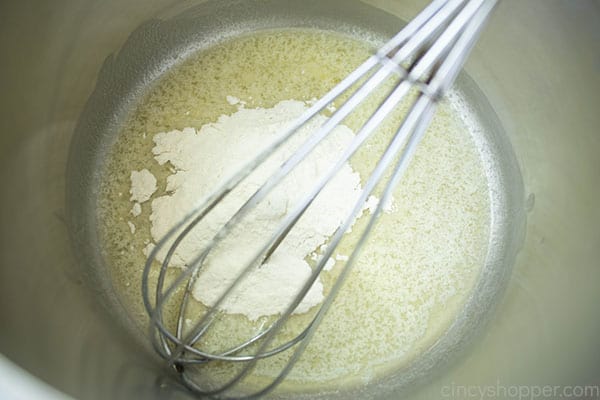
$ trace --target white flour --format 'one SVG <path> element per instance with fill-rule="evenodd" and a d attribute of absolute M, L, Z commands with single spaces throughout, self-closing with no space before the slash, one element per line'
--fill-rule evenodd
<path fill-rule="evenodd" d="M 217 122 L 205 125 L 198 131 L 193 128 L 155 134 L 153 153 L 159 164 L 170 163 L 176 172 L 167 178 L 166 192 L 170 193 L 152 200 L 151 231 L 154 242 L 158 242 L 169 229 L 225 179 L 235 172 L 307 108 L 306 103 L 290 100 L 281 102 L 270 109 L 245 109 L 243 104 L 228 98 L 229 103 L 238 104 L 238 111 L 230 116 L 222 115 Z M 312 270 L 306 259 L 318 260 L 319 249 L 324 245 L 353 207 L 362 190 L 359 176 L 347 163 L 319 196 L 267 262 L 249 274 L 232 297 L 221 306 L 226 312 L 244 314 L 251 320 L 283 311 L 311 274 Z M 309 192 L 316 182 L 333 164 L 337 157 L 355 136 L 346 126 L 340 126 L 262 202 L 211 254 L 196 282 L 193 292 L 194 298 L 207 305 L 213 305 L 243 267 L 256 253 L 298 201 Z M 174 253 L 170 266 L 186 267 L 198 255 L 202 247 L 257 189 L 326 118 L 320 115 L 255 171 L 190 233 Z M 323 300 L 323 285 L 318 279 L 295 311 L 302 314 Z M 377 199 L 372 198 L 365 209 L 371 210 Z M 161 262 L 166 254 L 166 249 L 157 255 Z M 336 263 L 331 258 L 327 263 L 328 270 Z M 344 260 L 346 256 L 338 254 L 336 259 Z M 153 244 L 144 249 L 147 255 Z"/>
<path fill-rule="evenodd" d="M 143 169 L 139 171 L 132 171 L 130 176 L 131 182 L 131 186 L 130 193 L 131 195 L 130 200 L 138 203 L 142 203 L 150 199 L 152 195 L 157 189 L 156 182 L 157 184 L 156 178 L 147 169 Z"/>

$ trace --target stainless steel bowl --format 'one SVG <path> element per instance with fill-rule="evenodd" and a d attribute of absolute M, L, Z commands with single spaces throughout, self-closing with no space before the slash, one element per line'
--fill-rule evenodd
<path fill-rule="evenodd" d="M 130 34 L 152 18 L 169 22 L 183 11 L 204 1 L 124 1 L 58 0 L 51 3 L 29 0 L 0 4 L 0 101 L 2 182 L 0 240 L 0 351 L 4 356 L 0 360 L 0 397 L 60 398 L 62 392 L 79 399 L 189 398 L 148 349 L 130 336 L 125 323 L 109 311 L 111 304 L 103 279 L 74 253 L 72 240 L 81 237 L 81 231 L 69 232 L 66 221 L 73 212 L 66 206 L 65 193 L 67 155 L 75 127 L 107 56 L 121 49 Z M 505 0 L 499 7 L 465 69 L 492 106 L 516 154 L 524 182 L 523 200 L 528 208 L 526 235 L 505 293 L 483 337 L 466 347 L 464 355 L 412 385 L 414 398 L 461 398 L 461 391 L 482 389 L 534 391 L 546 385 L 568 388 L 600 385 L 600 318 L 598 314 L 600 271 L 600 212 L 595 204 L 599 197 L 600 151 L 598 102 L 600 87 L 600 6 L 594 1 Z M 407 20 L 425 4 L 421 1 L 378 1 L 366 1 L 362 4 Z M 279 12 L 317 7 L 339 7 L 344 2 L 300 2 L 289 0 L 254 2 L 234 0 L 239 7 L 268 3 Z M 368 28 L 370 19 L 357 8 L 341 8 L 339 14 L 358 27 Z M 371 398 L 394 397 L 394 392 L 384 388 L 368 390 Z M 225 18 L 202 4 L 195 12 Z M 225 24 L 223 34 L 236 31 Z"/>

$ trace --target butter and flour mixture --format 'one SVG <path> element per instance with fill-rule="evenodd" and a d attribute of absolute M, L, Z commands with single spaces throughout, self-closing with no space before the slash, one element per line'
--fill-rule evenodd
<path fill-rule="evenodd" d="M 273 132 L 301 112 L 312 99 L 318 98 L 370 56 L 372 47 L 366 39 L 313 30 L 281 30 L 234 38 L 193 55 L 162 76 L 131 112 L 107 159 L 98 207 L 100 231 L 111 280 L 127 314 L 140 327 L 139 338 L 145 338 L 148 319 L 142 303 L 140 283 L 147 252 L 170 225 L 176 223 L 187 207 L 198 203 L 207 191 L 272 140 Z M 488 183 L 474 138 L 476 130 L 465 122 L 460 105 L 449 102 L 441 104 L 403 179 L 394 192 L 394 200 L 374 230 L 336 300 L 281 390 L 351 387 L 385 375 L 413 361 L 443 334 L 470 294 L 486 256 L 490 214 Z M 212 336 L 214 348 L 238 343 L 266 324 L 281 310 L 283 295 L 310 271 L 339 221 L 351 205 L 398 126 L 407 105 L 402 105 L 341 171 L 329 194 L 321 199 L 321 207 L 330 211 L 317 215 L 306 215 L 307 224 L 280 247 L 262 276 L 251 282 L 249 293 L 261 294 L 251 303 L 226 303 L 227 315 Z M 265 201 L 267 205 L 248 216 L 245 232 L 231 232 L 236 242 L 223 248 L 236 250 L 217 253 L 209 264 L 233 265 L 248 256 L 250 233 L 261 236 L 272 227 L 315 182 L 312 174 L 322 174 L 334 160 L 331 156 L 345 146 L 382 97 L 375 97 L 349 117 L 309 164 Z M 371 212 L 367 206 L 335 253 L 313 289 L 287 326 L 291 332 L 305 327 L 355 243 Z M 196 251 L 192 242 L 205 240 L 244 198 L 256 190 L 256 180 L 269 171 L 257 171 L 257 177 L 227 203 L 194 234 L 195 239 L 181 246 L 167 273 L 167 281 L 174 279 Z M 204 312 L 229 278 L 216 271 L 204 284 L 195 286 L 189 312 Z M 257 380 L 278 375 L 282 359 L 259 362 L 251 378 Z M 203 375 L 218 382 L 230 372 L 227 366 L 209 364 Z M 267 162 L 275 169 L 291 150 L 286 148 Z M 165 309 L 166 318 L 178 312 L 175 306 Z M 157 271 L 151 271 L 151 287 L 157 280 Z"/>

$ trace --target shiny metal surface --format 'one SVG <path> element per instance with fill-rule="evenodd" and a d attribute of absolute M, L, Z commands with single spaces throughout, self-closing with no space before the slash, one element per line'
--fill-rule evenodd
<path fill-rule="evenodd" d="M 451 398 L 462 384 L 484 389 L 488 385 L 531 387 L 535 385 L 600 385 L 600 356 L 597 343 L 600 332 L 598 312 L 600 272 L 600 212 L 597 207 L 600 166 L 600 115 L 597 111 L 600 89 L 599 25 L 600 11 L 597 1 L 530 0 L 526 2 L 505 0 L 500 6 L 465 68 L 486 96 L 508 134 L 521 168 L 529 207 L 525 240 L 513 271 L 508 290 L 485 336 L 452 368 L 428 380 L 413 398 Z M 116 51 L 142 22 L 157 16 L 169 17 L 195 2 L 144 1 L 106 2 L 58 0 L 54 2 L 30 1 L 0 3 L 0 154 L 2 191 L 0 209 L 0 352 L 42 380 L 78 399 L 128 398 L 186 398 L 190 397 L 167 377 L 151 353 L 134 341 L 95 298 L 94 278 L 74 257 L 65 224 L 65 166 L 71 135 L 105 57 Z M 367 2 L 408 21 L 425 2 L 378 0 Z M 12 383 L 2 376 L 4 385 Z"/>

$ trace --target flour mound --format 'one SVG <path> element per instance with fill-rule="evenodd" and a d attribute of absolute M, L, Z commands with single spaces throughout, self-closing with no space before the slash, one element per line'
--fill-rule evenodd
<path fill-rule="evenodd" d="M 156 134 L 153 139 L 156 146 L 152 150 L 158 164 L 170 163 L 175 172 L 167 178 L 166 194 L 152 200 L 151 235 L 157 243 L 173 225 L 224 181 L 270 143 L 308 107 L 303 101 L 286 100 L 268 109 L 247 109 L 240 102 L 238 111 L 229 116 L 223 115 L 214 123 L 206 124 L 199 129 L 189 128 Z M 331 236 L 351 211 L 362 190 L 359 175 L 346 163 L 337 175 L 316 199 L 279 247 L 263 265 L 252 270 L 228 299 L 219 307 L 227 313 L 243 314 L 252 320 L 283 312 L 313 271 L 307 261 Z M 203 266 L 193 289 L 193 298 L 211 307 L 273 233 L 284 218 L 312 188 L 354 138 L 354 134 L 348 127 L 340 125 L 285 179 L 211 252 Z M 193 262 L 206 244 L 242 205 L 293 152 L 308 137 L 328 118 L 317 116 L 247 178 L 198 225 L 190 233 L 173 254 L 170 266 L 185 268 Z M 323 285 L 318 278 L 294 313 L 303 313 L 323 301 Z M 163 262 L 168 245 L 156 257 Z"/>

